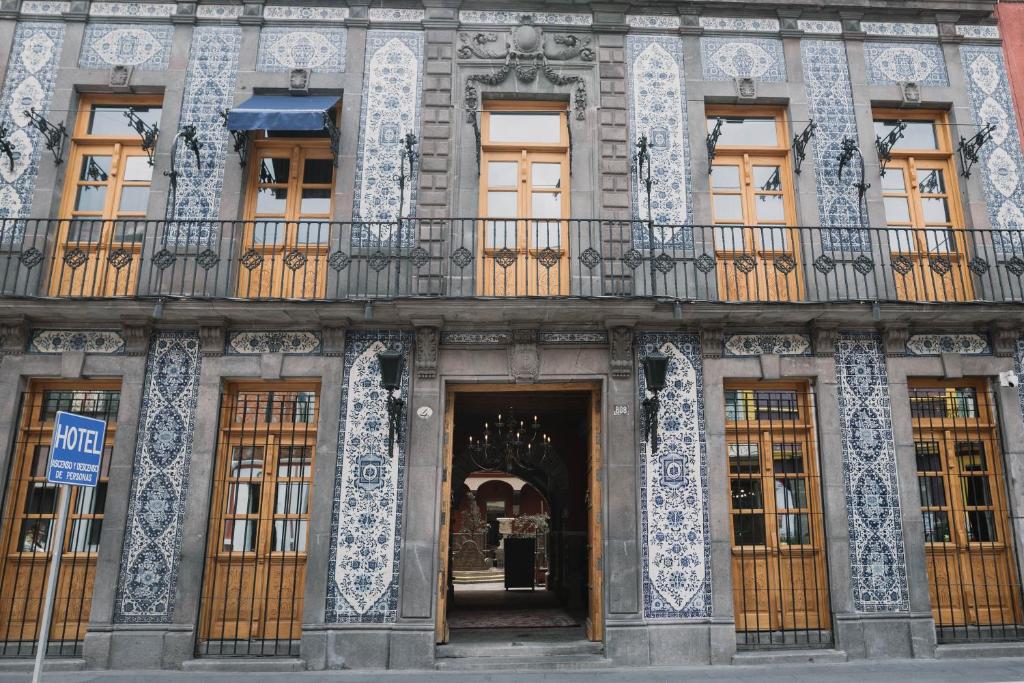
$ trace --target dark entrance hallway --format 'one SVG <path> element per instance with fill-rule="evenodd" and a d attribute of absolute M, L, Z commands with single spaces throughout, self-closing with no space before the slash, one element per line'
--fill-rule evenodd
<path fill-rule="evenodd" d="M 592 561 L 591 537 L 598 537 L 596 510 L 591 507 L 592 464 L 599 456 L 592 427 L 596 402 L 585 384 L 570 388 L 514 387 L 507 391 L 454 391 L 451 396 L 451 471 L 448 524 L 447 579 L 444 600 L 444 630 L 438 655 L 443 658 L 447 649 L 462 653 L 507 647 L 512 643 L 545 643 L 573 649 L 581 646 L 590 657 L 600 654 L 600 637 L 600 577 Z"/>

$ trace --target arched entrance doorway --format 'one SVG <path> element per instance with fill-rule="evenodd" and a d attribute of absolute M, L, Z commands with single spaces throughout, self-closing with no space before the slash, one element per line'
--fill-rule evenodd
<path fill-rule="evenodd" d="M 442 495 L 441 566 L 438 587 L 438 643 L 479 636 L 486 629 L 488 638 L 500 638 L 500 630 L 514 630 L 520 638 L 525 630 L 538 637 L 603 639 L 600 556 L 600 492 L 597 475 L 600 465 L 598 388 L 588 384 L 552 385 L 471 385 L 450 388 L 446 413 L 446 470 Z M 521 446 L 521 457 L 481 458 L 478 443 L 498 439 L 497 423 L 509 424 L 510 418 L 522 431 L 520 441 L 538 447 L 550 444 L 543 458 Z"/>

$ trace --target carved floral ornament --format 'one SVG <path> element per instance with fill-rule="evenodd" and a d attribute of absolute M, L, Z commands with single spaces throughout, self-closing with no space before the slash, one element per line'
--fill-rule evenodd
<path fill-rule="evenodd" d="M 584 81 L 579 75 L 563 75 L 556 70 L 549 62 L 577 60 L 592 62 L 596 56 L 589 36 L 570 34 L 553 34 L 548 40 L 542 28 L 535 25 L 532 15 L 521 15 L 519 24 L 502 36 L 495 32 L 459 33 L 459 59 L 503 60 L 503 64 L 491 73 L 470 75 L 466 80 L 465 97 L 469 123 L 475 123 L 480 99 L 478 83 L 495 86 L 505 82 L 512 73 L 520 83 L 532 83 L 540 73 L 549 82 L 558 86 L 574 85 L 573 106 L 577 120 L 584 120 L 587 98 Z M 503 36 L 505 43 L 503 50 L 494 49 Z"/>

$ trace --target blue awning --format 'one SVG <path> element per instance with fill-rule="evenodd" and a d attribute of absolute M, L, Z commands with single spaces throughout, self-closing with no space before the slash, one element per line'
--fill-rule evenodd
<path fill-rule="evenodd" d="M 304 97 L 267 95 L 256 95 L 228 111 L 227 128 L 232 131 L 264 130 L 269 131 L 322 131 L 325 127 L 324 115 L 340 100 L 338 96 L 308 96 Z"/>

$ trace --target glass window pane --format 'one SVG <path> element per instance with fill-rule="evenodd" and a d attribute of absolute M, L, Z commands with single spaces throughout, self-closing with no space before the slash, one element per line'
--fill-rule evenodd
<path fill-rule="evenodd" d="M 526 142 L 550 144 L 556 144 L 561 142 L 562 127 L 562 115 L 557 113 L 541 114 L 490 113 L 490 141 L 499 143 Z"/>
<path fill-rule="evenodd" d="M 790 513 L 779 515 L 777 520 L 778 528 L 778 535 L 780 544 L 793 545 L 807 545 L 811 543 L 811 537 L 809 519 L 809 515 L 804 513 Z"/>
<path fill-rule="evenodd" d="M 137 116 L 149 126 L 158 126 L 162 110 L 160 106 L 136 105 L 132 107 L 128 105 L 94 105 L 91 110 L 87 130 L 88 134 L 106 137 L 130 137 L 139 138 L 136 130 L 130 126 L 126 113 L 129 108 L 133 108 Z"/>
<path fill-rule="evenodd" d="M 274 520 L 271 543 L 272 552 L 305 552 L 308 524 L 307 520 Z"/>
<path fill-rule="evenodd" d="M 755 203 L 756 215 L 757 221 L 774 222 L 783 222 L 785 218 L 783 197 L 778 195 L 757 195 Z"/>
<path fill-rule="evenodd" d="M 76 520 L 72 520 L 69 541 L 67 551 L 72 552 L 98 552 L 102 525 L 102 519 L 80 519 Z"/>
<path fill-rule="evenodd" d="M 306 216 L 317 215 L 329 215 L 331 207 L 331 190 L 326 188 L 320 189 L 303 188 L 302 191 L 300 211 L 302 215 Z"/>
<path fill-rule="evenodd" d="M 749 419 L 749 412 L 752 405 L 752 393 L 747 391 L 728 390 L 724 392 L 726 408 L 726 421 L 732 421 L 745 420 Z"/>
<path fill-rule="evenodd" d="M 290 158 L 264 158 L 260 160 L 259 181 L 262 184 L 287 184 L 289 179 L 290 171 Z"/>
<path fill-rule="evenodd" d="M 971 476 L 962 478 L 963 500 L 965 506 L 988 506 L 992 505 L 992 501 L 991 492 L 989 486 L 989 478 L 986 476 Z"/>
<path fill-rule="evenodd" d="M 733 509 L 758 509 L 763 508 L 763 504 L 761 482 L 759 478 L 751 478 L 749 479 L 731 479 L 730 483 L 731 485 L 732 505 Z"/>
<path fill-rule="evenodd" d="M 955 251 L 955 236 L 953 232 L 949 230 L 926 230 L 925 235 L 927 247 L 930 252 L 950 252 Z"/>
<path fill-rule="evenodd" d="M 746 147 L 769 146 L 777 146 L 778 142 L 776 122 L 775 118 L 740 118 L 716 117 L 707 119 L 707 132 L 713 131 L 719 119 L 723 121 L 722 134 L 718 142 L 718 146 L 741 146 Z"/>
<path fill-rule="evenodd" d="M 107 187 L 106 185 L 95 186 L 83 185 L 78 188 L 75 205 L 75 210 L 85 212 L 103 212 L 106 201 Z"/>
<path fill-rule="evenodd" d="M 531 245 L 533 249 L 559 248 L 561 244 L 561 222 L 555 221 L 532 221 L 531 240 Z"/>
<path fill-rule="evenodd" d="M 109 175 L 112 159 L 110 156 L 100 156 L 88 155 L 83 157 L 78 179 L 81 180 L 95 182 L 105 182 L 109 179 Z"/>
<path fill-rule="evenodd" d="M 712 167 L 711 176 L 711 187 L 715 189 L 731 189 L 736 190 L 740 189 L 740 171 L 738 166 L 728 166 L 716 165 Z"/>
<path fill-rule="evenodd" d="M 302 183 L 307 184 L 321 184 L 328 185 L 333 184 L 333 175 L 334 165 L 332 159 L 306 159 L 304 163 Z"/>
<path fill-rule="evenodd" d="M 801 443 L 778 443 L 772 444 L 773 468 L 776 473 L 783 474 L 796 474 L 804 472 L 804 467 L 802 447 Z"/>
<path fill-rule="evenodd" d="M 737 545 L 765 545 L 765 527 L 764 516 L 761 514 L 739 514 L 733 516 L 734 534 L 734 543 Z"/>
<path fill-rule="evenodd" d="M 311 476 L 312 450 L 309 446 L 294 446 L 290 447 L 282 447 L 279 452 L 277 477 L 295 478 L 302 477 L 307 478 Z"/>
<path fill-rule="evenodd" d="M 740 195 L 713 195 L 713 202 L 714 218 L 718 221 L 743 221 L 743 216 L 742 204 Z"/>
<path fill-rule="evenodd" d="M 714 229 L 716 246 L 718 249 L 727 251 L 742 250 L 744 247 L 744 228 L 741 226 L 716 226 Z"/>
<path fill-rule="evenodd" d="M 285 212 L 288 192 L 287 188 L 260 188 L 257 193 L 256 213 L 262 215 L 279 215 L 283 216 Z"/>
<path fill-rule="evenodd" d="M 518 217 L 518 192 L 496 191 L 490 191 L 487 193 L 488 203 L 488 210 L 487 215 L 490 217 Z"/>
<path fill-rule="evenodd" d="M 972 542 L 993 542 L 997 540 L 997 534 L 995 526 L 993 510 L 969 510 L 966 512 L 968 540 Z"/>
<path fill-rule="evenodd" d="M 985 447 L 983 443 L 979 442 L 956 442 L 955 449 L 959 467 L 962 472 L 983 472 L 987 470 L 987 465 L 985 455 Z"/>
<path fill-rule="evenodd" d="M 255 550 L 258 525 L 258 520 L 234 519 L 225 520 L 223 549 L 227 551 L 239 552 Z"/>
<path fill-rule="evenodd" d="M 948 202 L 945 198 L 922 198 L 922 207 L 925 224 L 946 223 L 950 222 L 950 214 Z"/>
<path fill-rule="evenodd" d="M 113 238 L 114 242 L 129 243 L 135 243 L 142 242 L 145 236 L 147 225 L 142 217 L 136 220 L 123 220 L 117 221 L 114 225 Z"/>
<path fill-rule="evenodd" d="M 27 519 L 22 522 L 19 547 L 18 548 L 20 552 L 46 552 L 48 548 L 50 531 L 52 520 L 48 519 Z"/>
<path fill-rule="evenodd" d="M 799 409 L 796 392 L 792 391 L 756 391 L 757 420 L 796 420 L 799 415 Z"/>
<path fill-rule="evenodd" d="M 80 487 L 75 501 L 74 510 L 76 514 L 84 514 L 88 515 L 97 514 L 103 514 L 105 505 L 105 500 L 107 484 L 103 483 L 99 483 L 95 488 Z"/>
<path fill-rule="evenodd" d="M 752 474 L 760 472 L 759 447 L 758 443 L 737 443 L 728 445 L 730 472 L 734 474 Z"/>
<path fill-rule="evenodd" d="M 270 221 L 257 221 L 253 227 L 253 238 L 254 244 L 283 244 L 286 233 L 286 224 L 282 222 Z"/>
<path fill-rule="evenodd" d="M 263 448 L 250 446 L 235 446 L 232 450 L 232 457 L 231 466 L 228 476 L 235 478 L 255 478 L 262 477 L 263 467 Z"/>
<path fill-rule="evenodd" d="M 493 187 L 503 186 L 506 187 L 513 187 L 517 185 L 518 177 L 518 162 L 514 161 L 490 161 L 488 164 L 488 184 Z"/>
<path fill-rule="evenodd" d="M 783 184 L 780 167 L 776 166 L 753 166 L 754 185 L 756 189 L 767 192 L 778 192 L 783 190 Z"/>
<path fill-rule="evenodd" d="M 304 482 L 277 483 L 275 495 L 275 514 L 305 514 L 308 510 L 308 497 L 310 484 Z"/>
<path fill-rule="evenodd" d="M 890 251 L 895 252 L 913 252 L 917 250 L 914 234 L 912 230 L 891 230 L 887 232 Z"/>
<path fill-rule="evenodd" d="M 895 168 L 890 168 L 882 178 L 882 187 L 883 191 L 896 192 L 906 192 L 906 181 L 902 169 Z"/>
<path fill-rule="evenodd" d="M 297 242 L 305 244 L 324 244 L 329 241 L 330 227 L 327 222 L 303 221 L 297 224 Z"/>
<path fill-rule="evenodd" d="M 928 476 L 922 476 L 918 478 L 921 503 L 922 507 L 941 507 L 946 505 L 946 500 L 944 486 L 944 481 L 942 477 Z"/>
<path fill-rule="evenodd" d="M 561 187 L 562 173 L 562 165 L 559 163 L 532 163 L 532 184 L 535 189 L 547 188 L 554 189 Z"/>
<path fill-rule="evenodd" d="M 256 514 L 259 510 L 261 485 L 257 483 L 240 482 L 230 484 L 227 499 L 227 512 L 230 514 Z"/>
<path fill-rule="evenodd" d="M 946 194 L 946 186 L 943 171 L 940 169 L 917 169 L 919 191 L 923 194 Z"/>
<path fill-rule="evenodd" d="M 485 224 L 485 248 L 515 248 L 517 241 L 517 221 L 487 221 Z"/>
<path fill-rule="evenodd" d="M 935 124 L 930 121 L 905 121 L 906 128 L 901 139 L 896 144 L 894 149 L 938 149 Z M 875 132 L 878 137 L 885 139 L 897 124 L 897 120 L 880 120 L 874 122 Z"/>
<path fill-rule="evenodd" d="M 884 204 L 887 222 L 891 224 L 896 223 L 910 223 L 910 213 L 908 201 L 905 197 L 884 197 Z"/>
<path fill-rule="evenodd" d="M 775 481 L 776 506 L 778 510 L 801 508 L 807 508 L 806 487 L 806 483 L 804 479 L 800 478 L 782 478 Z"/>
<path fill-rule="evenodd" d="M 118 207 L 118 212 L 136 212 L 145 213 L 147 206 L 150 186 L 123 186 Z"/>
<path fill-rule="evenodd" d="M 950 533 L 947 513 L 943 511 L 922 511 L 925 538 L 926 542 L 950 542 Z"/>
<path fill-rule="evenodd" d="M 534 192 L 532 195 L 532 205 L 531 216 L 538 218 L 562 218 L 562 210 L 561 193 L 555 192 Z"/>
<path fill-rule="evenodd" d="M 37 445 L 34 450 L 33 455 L 33 460 L 29 476 L 34 477 L 45 477 L 47 473 L 49 454 L 49 445 Z"/>
<path fill-rule="evenodd" d="M 130 182 L 136 182 L 151 181 L 154 167 L 149 164 L 149 160 L 147 156 L 128 156 L 125 160 L 122 180 Z"/>
<path fill-rule="evenodd" d="M 25 502 L 24 511 L 27 514 L 55 514 L 58 493 L 57 485 L 44 482 L 30 482 Z"/>

